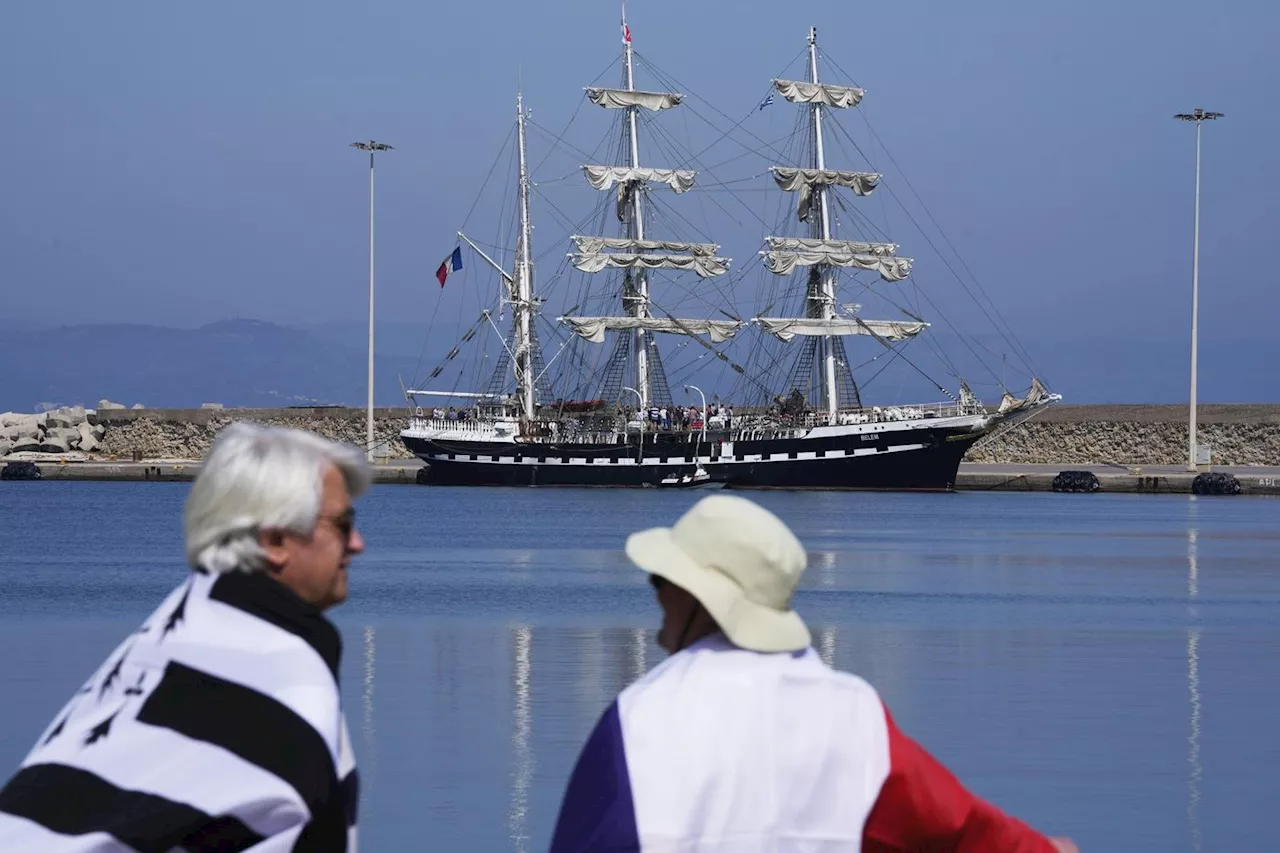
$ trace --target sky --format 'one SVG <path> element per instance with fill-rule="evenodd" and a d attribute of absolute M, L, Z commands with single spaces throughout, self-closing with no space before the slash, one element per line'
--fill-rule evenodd
<path fill-rule="evenodd" d="M 377 166 L 377 321 L 409 324 L 459 309 L 466 296 L 433 280 L 511 127 L 517 83 L 542 127 L 562 129 L 582 104 L 582 90 L 619 56 L 619 7 L 614 2 L 472 3 L 370 2 L 87 3 L 5 3 L 0 30 L 0 104 L 7 131 L 0 140 L 0 319 L 47 325 L 125 321 L 189 327 L 233 316 L 304 325 L 363 322 L 367 308 L 368 162 L 349 142 L 372 138 L 394 145 Z M 1270 250 L 1280 230 L 1279 119 L 1270 101 L 1280 82 L 1272 41 L 1280 26 L 1280 6 L 1243 0 L 1210 6 L 1185 0 L 1035 4 L 988 0 L 967 3 L 819 1 L 794 5 L 631 0 L 628 11 L 637 50 L 735 120 L 752 112 L 775 75 L 802 51 L 808 26 L 868 95 L 860 108 L 1022 342 L 1114 339 L 1185 341 L 1189 325 L 1195 128 L 1171 117 L 1199 106 L 1227 114 L 1204 128 L 1200 277 L 1202 348 L 1275 338 L 1280 301 Z M 729 227 L 725 242 L 740 257 L 755 255 L 762 235 L 748 223 Z M 592 143 L 606 127 L 603 118 L 582 112 L 573 125 Z M 780 127 L 792 121 L 764 111 L 751 119 Z M 922 247 L 904 232 L 903 255 Z M 558 227 L 542 212 L 547 234 Z"/>

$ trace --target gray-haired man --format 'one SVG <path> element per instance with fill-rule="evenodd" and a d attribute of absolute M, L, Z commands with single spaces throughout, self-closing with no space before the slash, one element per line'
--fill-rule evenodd
<path fill-rule="evenodd" d="M 355 527 L 351 500 L 369 487 L 370 473 L 360 451 L 305 432 L 234 423 L 220 434 L 188 496 L 185 514 L 186 555 L 193 572 L 108 658 L 54 719 L 14 777 L 0 791 L 0 851 L 215 851 L 352 850 L 355 846 L 357 776 L 337 688 L 341 637 L 322 612 L 347 597 L 347 563 L 365 547 Z"/>

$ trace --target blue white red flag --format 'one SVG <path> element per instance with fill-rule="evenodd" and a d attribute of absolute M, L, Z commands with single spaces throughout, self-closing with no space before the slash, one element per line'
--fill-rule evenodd
<path fill-rule="evenodd" d="M 436 272 L 436 277 L 441 287 L 444 287 L 449 272 L 460 270 L 463 266 L 462 257 L 460 247 L 456 247 L 453 251 L 450 256 L 445 259 L 438 268 Z"/>
<path fill-rule="evenodd" d="M 565 792 L 549 853 L 641 853 L 678 850 L 682 853 L 791 853 L 961 849 L 1053 853 L 1056 849 L 1045 836 L 969 793 L 946 768 L 898 730 L 874 688 L 860 678 L 828 668 L 812 648 L 793 653 L 762 654 L 735 648 L 721 635 L 711 635 L 668 659 L 621 693 L 606 710 L 582 750 Z"/>

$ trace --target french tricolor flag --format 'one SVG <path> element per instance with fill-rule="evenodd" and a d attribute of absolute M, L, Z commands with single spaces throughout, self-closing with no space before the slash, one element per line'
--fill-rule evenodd
<path fill-rule="evenodd" d="M 436 277 L 441 287 L 444 287 L 447 277 L 450 272 L 460 270 L 463 266 L 460 246 L 454 249 L 450 256 L 445 259 L 438 268 L 436 272 Z"/>
<path fill-rule="evenodd" d="M 765 654 L 738 649 L 717 633 L 673 656 L 620 694 L 604 713 L 584 747 L 567 785 L 550 853 L 614 853 L 652 851 L 691 853 L 841 853 L 955 849 L 1050 853 L 1058 849 L 1049 839 L 972 795 L 924 749 L 898 731 L 876 691 L 862 679 L 827 668 L 814 650 Z"/>

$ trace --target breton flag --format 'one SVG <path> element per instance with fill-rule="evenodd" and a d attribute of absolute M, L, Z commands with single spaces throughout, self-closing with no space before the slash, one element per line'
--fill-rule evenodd
<path fill-rule="evenodd" d="M 445 259 L 438 268 L 436 272 L 436 277 L 441 287 L 444 288 L 447 277 L 450 272 L 459 270 L 463 268 L 460 246 L 454 249 L 450 256 Z"/>
<path fill-rule="evenodd" d="M 598 853 L 604 851 L 680 850 L 684 853 L 722 853 L 727 850 L 811 851 L 957 849 L 1051 852 L 1055 849 L 1043 835 L 969 793 L 950 772 L 898 729 L 875 690 L 860 678 L 828 668 L 812 648 L 796 653 L 763 654 L 735 648 L 721 636 L 713 634 L 671 657 L 622 692 L 606 710 L 580 753 L 564 794 L 549 853 Z"/>

